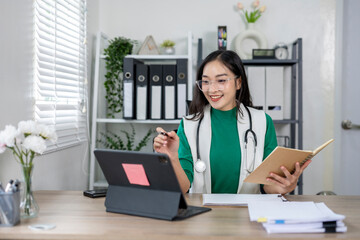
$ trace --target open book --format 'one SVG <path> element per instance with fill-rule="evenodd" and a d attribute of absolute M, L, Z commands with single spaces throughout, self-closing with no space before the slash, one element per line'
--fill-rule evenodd
<path fill-rule="evenodd" d="M 300 161 L 300 167 L 308 160 L 312 158 L 324 148 L 335 140 L 331 139 L 320 146 L 313 151 L 293 149 L 289 148 L 281 147 L 276 147 L 270 155 L 243 181 L 245 182 L 258 183 L 267 185 L 272 184 L 265 179 L 269 177 L 269 173 L 272 172 L 277 174 L 281 176 L 285 176 L 284 175 L 280 168 L 282 166 L 286 167 L 291 173 L 295 171 L 295 163 Z"/>

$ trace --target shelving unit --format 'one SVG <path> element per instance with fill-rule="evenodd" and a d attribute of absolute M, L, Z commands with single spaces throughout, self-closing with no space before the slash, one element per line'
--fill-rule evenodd
<path fill-rule="evenodd" d="M 291 91 L 290 98 L 290 117 L 282 120 L 274 120 L 274 125 L 286 125 L 290 126 L 290 131 L 289 135 L 291 148 L 303 149 L 303 133 L 302 86 L 302 39 L 298 38 L 292 45 L 292 50 L 291 59 L 285 60 L 243 60 L 244 66 L 282 66 L 291 68 L 291 72 L 290 87 Z M 107 108 L 105 107 L 99 108 L 99 99 L 104 97 L 104 93 L 99 95 L 99 84 L 101 75 L 100 73 L 101 69 L 100 65 L 103 58 L 101 43 L 107 37 L 103 34 L 99 33 L 97 39 L 94 87 L 93 102 L 92 125 L 90 168 L 89 187 L 91 190 L 95 187 L 107 187 L 106 181 L 101 179 L 96 179 L 97 166 L 93 152 L 96 147 L 96 139 L 98 128 L 98 124 L 122 124 L 126 123 L 141 124 L 179 125 L 180 120 L 135 120 L 115 119 L 103 118 L 107 114 L 98 112 Z M 149 61 L 169 61 L 179 59 L 188 59 L 188 96 L 192 96 L 192 87 L 194 83 L 193 77 L 192 34 L 188 33 L 188 55 L 129 55 L 128 57 Z M 301 175 L 298 184 L 298 194 L 302 194 L 303 183 Z"/>
<path fill-rule="evenodd" d="M 295 42 L 292 43 L 292 48 L 291 59 L 283 60 L 275 60 L 270 59 L 262 60 L 257 59 L 255 60 L 243 60 L 244 66 L 278 66 L 291 67 L 291 80 L 290 87 L 291 91 L 290 96 L 290 119 L 276 120 L 273 121 L 275 125 L 285 124 L 290 125 L 290 132 L 289 136 L 290 140 L 290 147 L 292 148 L 303 149 L 303 104 L 302 71 L 302 39 L 298 38 Z M 302 195 L 303 191 L 303 180 L 301 175 L 298 182 L 298 194 Z"/>
<path fill-rule="evenodd" d="M 179 124 L 180 122 L 180 120 L 139 120 L 117 119 L 99 118 L 97 120 L 98 123 L 130 123 L 147 124 Z"/>
<path fill-rule="evenodd" d="M 106 114 L 105 92 L 100 86 L 105 73 L 100 71 L 105 71 L 105 55 L 103 55 L 103 50 L 107 46 L 103 43 L 107 41 L 107 36 L 100 32 L 97 34 L 96 47 L 96 57 L 95 62 L 94 83 L 93 93 L 92 124 L 91 133 L 90 162 L 89 189 L 93 189 L 96 187 L 107 187 L 107 182 L 103 179 L 99 179 L 97 176 L 99 173 L 95 157 L 93 153 L 96 148 L 96 141 L 98 134 L 99 124 L 122 124 L 126 123 L 137 124 L 161 124 L 178 125 L 181 120 L 132 120 L 117 118 L 105 118 Z M 187 55 L 128 55 L 127 57 L 143 60 L 147 62 L 156 61 L 174 61 L 177 59 L 187 59 L 188 65 L 188 86 L 187 88 L 188 96 L 192 96 L 192 87 L 194 83 L 193 78 L 193 60 L 192 45 L 193 37 L 191 32 L 189 32 L 187 38 L 188 46 L 187 51 Z"/>

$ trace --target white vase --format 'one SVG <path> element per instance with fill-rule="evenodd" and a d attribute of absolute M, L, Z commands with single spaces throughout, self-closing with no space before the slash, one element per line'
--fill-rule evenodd
<path fill-rule="evenodd" d="M 251 59 L 252 57 L 252 49 L 266 49 L 267 47 L 267 42 L 266 38 L 264 34 L 255 29 L 254 24 L 255 23 L 248 23 L 248 26 L 246 30 L 238 34 L 235 39 L 235 50 L 239 55 L 242 59 Z M 255 48 L 254 46 L 255 43 Z"/>
<path fill-rule="evenodd" d="M 173 47 L 164 47 L 163 50 L 163 54 L 170 55 L 174 55 L 175 53 L 175 48 Z"/>

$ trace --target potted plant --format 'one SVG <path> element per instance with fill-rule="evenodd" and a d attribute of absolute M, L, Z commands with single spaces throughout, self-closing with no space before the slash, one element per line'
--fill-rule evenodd
<path fill-rule="evenodd" d="M 121 135 L 110 132 L 104 133 L 100 133 L 102 137 L 96 141 L 98 142 L 108 149 L 121 150 L 135 151 L 139 151 L 144 147 L 145 147 L 150 139 L 151 135 L 151 134 L 155 132 L 153 129 L 149 129 L 145 135 L 139 142 L 135 147 L 135 130 L 134 125 L 130 124 L 132 129 L 131 133 L 128 132 L 124 130 L 120 131 L 125 135 L 126 139 L 126 141 L 124 141 Z"/>
<path fill-rule="evenodd" d="M 106 91 L 106 97 L 108 110 L 107 117 L 115 117 L 114 113 L 121 113 L 123 106 L 123 84 L 122 80 L 123 66 L 123 60 L 125 56 L 132 53 L 134 41 L 123 37 L 117 37 L 109 41 L 108 47 L 104 50 L 106 65 L 107 72 L 105 76 L 106 80 L 104 84 Z"/>
<path fill-rule="evenodd" d="M 166 54 L 171 55 L 175 53 L 175 47 L 174 49 L 175 43 L 175 42 L 171 40 L 165 40 L 161 43 L 160 47 L 163 49 L 163 53 Z"/>

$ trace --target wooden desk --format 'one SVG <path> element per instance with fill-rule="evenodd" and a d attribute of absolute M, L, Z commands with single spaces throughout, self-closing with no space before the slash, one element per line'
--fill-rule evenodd
<path fill-rule="evenodd" d="M 316 239 L 320 238 L 333 239 L 343 238 L 350 239 L 360 239 L 360 196 L 287 196 L 288 200 L 325 202 L 334 212 L 346 215 L 345 222 L 348 228 L 348 233 L 328 234 L 267 234 L 259 223 L 249 221 L 248 211 L 247 207 L 214 207 L 212 211 L 181 221 L 174 222 L 105 212 L 104 198 L 92 199 L 85 197 L 78 191 L 39 191 L 34 194 L 40 207 L 39 217 L 28 220 L 22 220 L 20 224 L 14 227 L 0 228 L 0 239 L 158 239 L 162 240 L 173 239 L 250 239 L 262 239 L 266 238 L 277 239 Z M 55 224 L 57 228 L 47 231 L 35 231 L 28 228 L 30 224 Z M 201 205 L 202 199 L 200 194 L 191 194 L 186 197 L 190 205 Z"/>

